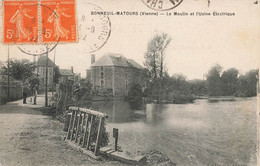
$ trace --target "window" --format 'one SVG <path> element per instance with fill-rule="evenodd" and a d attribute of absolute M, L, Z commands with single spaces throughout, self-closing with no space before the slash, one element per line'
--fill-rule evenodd
<path fill-rule="evenodd" d="M 100 77 L 100 83 L 101 87 L 104 87 L 104 69 L 102 65 L 101 67 L 100 70 L 101 68 Z"/>
<path fill-rule="evenodd" d="M 51 76 L 53 72 L 52 68 L 49 68 L 49 73 Z"/>
<path fill-rule="evenodd" d="M 128 82 L 126 80 L 125 84 L 125 88 L 127 92 L 128 90 Z"/>

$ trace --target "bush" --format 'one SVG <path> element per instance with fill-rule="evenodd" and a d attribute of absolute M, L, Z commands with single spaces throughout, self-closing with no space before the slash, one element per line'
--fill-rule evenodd
<path fill-rule="evenodd" d="M 131 108 L 134 109 L 140 109 L 140 107 L 142 104 L 142 87 L 138 84 L 134 84 L 130 89 L 127 99 L 130 103 Z"/>

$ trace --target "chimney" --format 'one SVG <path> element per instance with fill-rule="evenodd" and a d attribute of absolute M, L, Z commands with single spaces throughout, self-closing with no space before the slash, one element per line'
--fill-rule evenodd
<path fill-rule="evenodd" d="M 91 54 L 91 66 L 94 62 L 95 64 L 95 54 Z"/>
<path fill-rule="evenodd" d="M 73 70 L 73 66 L 71 66 L 71 70 L 73 74 L 74 73 Z"/>

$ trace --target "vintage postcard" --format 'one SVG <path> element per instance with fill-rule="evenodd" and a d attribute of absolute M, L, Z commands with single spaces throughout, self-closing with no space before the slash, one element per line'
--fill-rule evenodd
<path fill-rule="evenodd" d="M 0 9 L 0 166 L 27 166 L 106 165 L 110 166 L 135 165 L 172 166 L 176 165 L 207 166 L 260 166 L 259 145 L 259 116 L 260 100 L 259 80 L 260 52 L 260 5 L 258 0 L 1 0 Z"/>

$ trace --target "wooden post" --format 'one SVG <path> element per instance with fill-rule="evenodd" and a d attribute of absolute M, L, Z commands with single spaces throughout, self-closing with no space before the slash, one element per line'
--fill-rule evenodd
<path fill-rule="evenodd" d="M 84 131 L 83 133 L 84 125 L 83 127 L 86 116 L 86 113 L 83 113 L 83 115 L 81 119 L 82 120 L 81 123 L 80 127 L 80 131 L 81 135 L 80 133 L 79 143 L 78 141 L 79 147 L 83 139 Z"/>
<path fill-rule="evenodd" d="M 73 136 L 75 127 L 76 119 L 78 112 L 79 111 L 75 111 L 75 113 L 73 123 L 71 135 L 71 142 L 73 140 Z"/>
<path fill-rule="evenodd" d="M 87 143 L 86 147 L 88 151 L 90 144 L 90 137 L 91 139 L 90 135 L 91 136 L 92 127 L 94 119 L 94 115 L 91 115 L 90 127 L 88 133 Z"/>
<path fill-rule="evenodd" d="M 88 120 L 88 116 L 89 118 L 88 114 L 86 114 L 85 123 L 85 128 L 83 138 L 82 148 L 83 147 L 86 145 L 86 138 L 87 134 L 88 130 L 87 132 L 88 128 L 88 122 L 89 124 Z M 88 134 L 89 134 L 89 133 L 88 132 Z"/>
<path fill-rule="evenodd" d="M 113 128 L 113 138 L 115 138 L 114 150 L 117 151 L 118 139 L 118 129 L 117 128 Z"/>
<path fill-rule="evenodd" d="M 77 142 L 78 135 L 80 124 L 81 119 L 82 115 L 82 114 L 79 110 L 79 115 L 76 128 L 75 141 L 76 144 Z"/>
<path fill-rule="evenodd" d="M 73 120 L 75 115 L 75 111 L 73 110 L 72 109 L 72 114 L 70 119 L 68 131 L 67 135 L 67 139 L 70 139 L 71 134 L 70 136 L 71 133 L 71 131 Z"/>
<path fill-rule="evenodd" d="M 96 143 L 94 154 L 95 156 L 99 153 L 100 143 L 100 138 L 102 131 L 101 133 L 101 129 L 104 119 L 103 117 L 100 117 L 98 131 Z"/>

